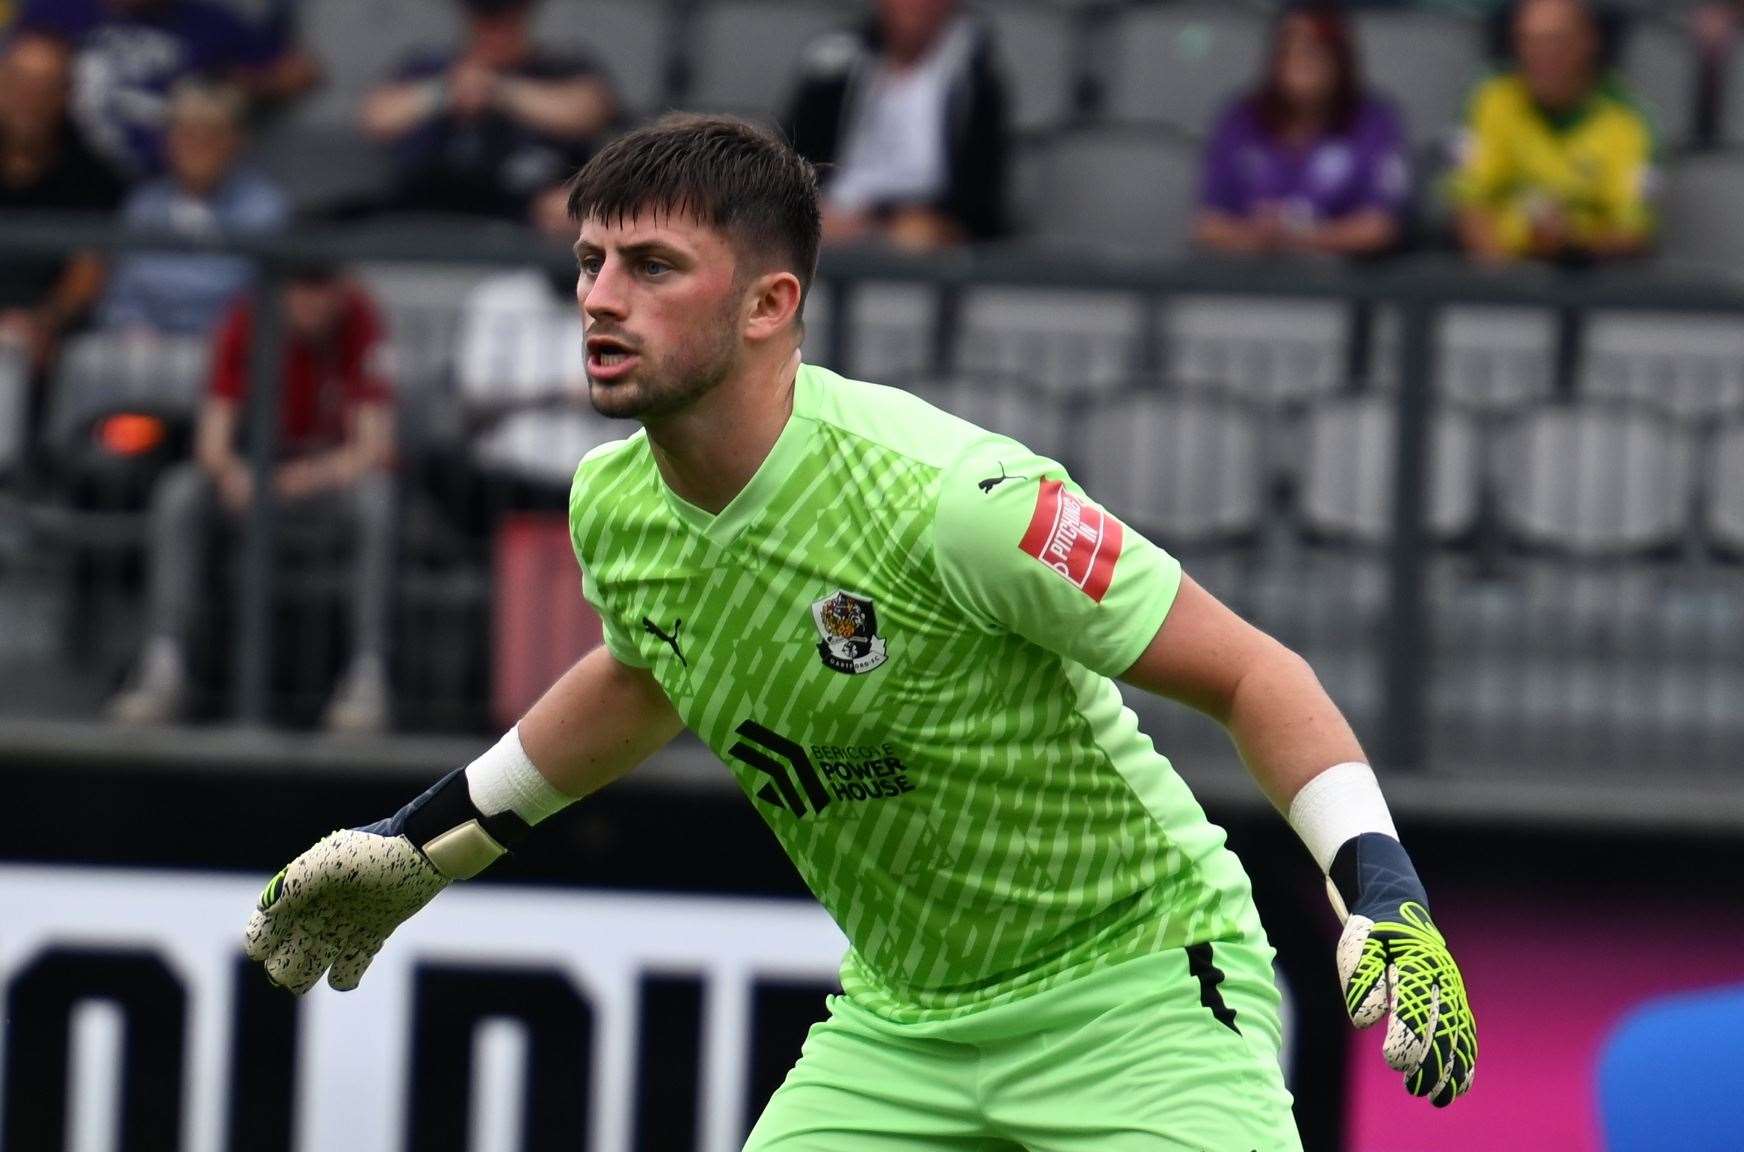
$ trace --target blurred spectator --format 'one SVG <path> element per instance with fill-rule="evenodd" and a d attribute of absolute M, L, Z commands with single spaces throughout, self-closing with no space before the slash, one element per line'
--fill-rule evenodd
<path fill-rule="evenodd" d="M 1354 41 L 1346 17 L 1329 5 L 1283 12 L 1275 23 L 1270 53 L 1258 91 L 1237 101 L 1223 117 L 1208 146 L 1195 238 L 1202 247 L 1228 253 L 1314 252 L 1356 256 L 1383 252 L 1399 243 L 1409 192 L 1409 169 L 1404 135 L 1394 109 L 1363 90 Z"/>
<path fill-rule="evenodd" d="M 963 11 L 957 0 L 878 0 L 873 16 L 861 27 L 827 34 L 809 48 L 784 122 L 796 149 L 824 169 L 824 237 L 827 244 L 880 239 L 904 249 L 924 251 L 1004 232 L 1008 141 L 1008 105 L 1005 82 L 997 67 L 991 31 L 981 20 Z"/>
<path fill-rule="evenodd" d="M 1601 66 L 1600 32 L 1591 9 L 1581 0 L 1525 0 L 1517 9 L 1513 27 L 1516 70 L 1485 82 L 1477 91 L 1452 187 L 1462 244 L 1473 257 L 1492 263 L 1517 259 L 1584 260 L 1621 257 L 1645 252 L 1651 244 L 1654 222 L 1651 198 L 1655 181 L 1652 130 L 1622 85 Z"/>
<path fill-rule="evenodd" d="M 468 491 L 444 501 L 445 507 L 477 513 L 469 527 L 484 530 L 497 513 L 510 508 L 563 510 L 576 464 L 588 450 L 620 433 L 595 413 L 588 398 L 583 327 L 577 303 L 575 273 L 531 268 L 492 277 L 473 290 L 462 313 L 456 365 L 459 388 L 472 434 L 464 467 L 444 470 L 444 483 L 466 476 Z M 567 214 L 567 187 L 558 184 L 535 199 L 532 222 L 541 233 L 568 248 L 578 230 Z"/>
<path fill-rule="evenodd" d="M 168 175 L 139 186 L 126 200 L 123 216 L 127 228 L 203 238 L 278 230 L 286 224 L 290 213 L 285 197 L 265 178 L 237 165 L 245 142 L 242 95 L 234 88 L 184 79 L 170 97 L 165 145 Z M 131 255 L 118 262 L 98 315 L 105 328 L 157 334 L 208 334 L 214 330 L 226 307 L 251 278 L 249 262 L 225 255 L 164 254 Z"/>
<path fill-rule="evenodd" d="M 608 78 L 586 56 L 549 54 L 535 45 L 530 26 L 535 0 L 462 0 L 467 22 L 464 44 L 458 55 L 417 58 L 403 65 L 394 80 L 375 89 L 363 103 L 362 127 L 371 138 L 394 147 L 398 174 L 394 208 L 459 212 L 525 220 L 533 194 L 568 176 L 585 160 L 592 142 L 616 118 L 617 98 Z"/>
<path fill-rule="evenodd" d="M 67 49 L 53 38 L 21 33 L 9 40 L 0 56 L 0 211 L 35 209 L 71 211 L 108 211 L 122 195 L 119 181 L 86 146 L 68 119 L 69 61 Z M 0 473 L 17 467 L 27 438 L 31 383 L 54 353 L 62 334 L 83 318 L 102 289 L 103 267 L 95 255 L 85 254 L 67 258 L 10 253 L 0 263 Z"/>
<path fill-rule="evenodd" d="M 291 25 L 281 21 L 270 27 L 254 27 L 227 8 L 197 0 L 24 0 L 18 24 L 59 36 L 76 47 L 75 114 L 92 143 L 115 165 L 133 174 L 148 175 L 160 171 L 167 96 L 179 79 L 214 75 L 240 84 L 251 97 L 267 100 L 287 99 L 313 86 L 319 73 L 311 57 L 288 38 Z"/>
<path fill-rule="evenodd" d="M 343 524 L 352 541 L 355 561 L 351 598 L 353 655 L 324 716 L 330 730 L 379 731 L 387 724 L 386 636 L 395 500 L 389 469 L 393 439 L 392 393 L 385 362 L 387 347 L 376 307 L 363 291 L 331 269 L 312 268 L 293 276 L 280 299 L 286 344 L 283 360 L 279 460 L 274 471 L 274 493 L 286 521 L 311 525 Z M 211 392 L 199 415 L 194 461 L 165 475 L 153 497 L 149 638 L 131 687 L 111 701 L 110 716 L 126 723 L 164 723 L 178 718 L 185 710 L 188 674 L 185 644 L 205 580 L 212 530 L 220 516 L 234 523 L 254 504 L 253 471 L 239 449 L 248 385 L 256 301 L 244 300 L 231 311 L 216 342 Z"/>

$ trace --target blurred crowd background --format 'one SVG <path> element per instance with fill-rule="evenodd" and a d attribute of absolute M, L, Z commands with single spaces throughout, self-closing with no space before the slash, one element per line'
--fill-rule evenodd
<path fill-rule="evenodd" d="M 1738 748 L 1743 713 L 1744 333 L 1728 281 L 1744 251 L 1744 52 L 1733 51 L 1744 4 L 1591 5 L 1583 0 L 1394 4 L 881 0 L 862 6 L 791 0 L 13 0 L 0 54 L 0 276 L 0 710 L 10 722 L 147 726 L 241 719 L 354 733 L 483 733 L 511 719 L 592 635 L 562 530 L 568 478 L 583 451 L 624 432 L 587 407 L 563 183 L 610 134 L 670 108 L 732 111 L 778 125 L 824 173 L 827 254 L 808 307 L 807 355 L 849 373 L 912 389 L 1061 457 L 1118 512 L 1183 555 L 1213 589 L 1304 650 L 1385 757 L 1476 772 L 1649 762 L 1714 776 Z M 108 230 L 21 244 L 18 230 L 70 214 Z M 249 397 L 264 386 L 279 406 L 261 441 Z"/>

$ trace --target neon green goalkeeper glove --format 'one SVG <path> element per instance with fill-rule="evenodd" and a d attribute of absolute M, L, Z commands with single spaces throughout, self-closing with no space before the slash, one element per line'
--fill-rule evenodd
<path fill-rule="evenodd" d="M 1350 839 L 1339 850 L 1330 871 L 1329 891 L 1345 925 L 1337 949 L 1337 963 L 1348 1014 L 1358 1029 L 1388 1018 L 1383 1052 L 1388 1065 L 1405 1075 L 1406 1090 L 1442 1108 L 1470 1089 L 1477 1056 L 1476 1027 L 1461 974 L 1443 938 L 1430 918 L 1426 894 L 1409 858 L 1398 841 L 1382 833 L 1366 833 Z"/>

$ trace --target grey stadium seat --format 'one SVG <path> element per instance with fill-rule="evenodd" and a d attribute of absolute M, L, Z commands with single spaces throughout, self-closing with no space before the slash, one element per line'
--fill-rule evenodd
<path fill-rule="evenodd" d="M 299 20 L 306 47 L 320 60 L 325 71 L 323 84 L 292 110 L 291 117 L 299 126 L 354 131 L 361 99 L 371 86 L 388 78 L 410 53 L 451 49 L 459 43 L 458 5 L 420 0 L 303 0 Z"/>
<path fill-rule="evenodd" d="M 1588 320 L 1579 386 L 1583 398 L 1624 399 L 1655 407 L 1677 417 L 1701 420 L 1744 410 L 1744 326 L 1737 317 L 1678 314 L 1634 313 L 1590 316 Z"/>
<path fill-rule="evenodd" d="M 1710 539 L 1734 556 L 1744 556 L 1744 420 L 1727 425 L 1715 439 L 1710 459 L 1706 498 L 1705 526 Z"/>
<path fill-rule="evenodd" d="M 1175 256 L 1186 250 L 1198 178 L 1198 149 L 1189 142 L 1167 134 L 1137 130 L 1103 128 L 1074 130 L 1056 136 L 1037 164 L 1033 235 L 1041 243 L 1072 246 L 1086 245 L 1121 255 Z"/>
<path fill-rule="evenodd" d="M 1618 69 L 1630 91 L 1644 104 L 1658 137 L 1667 148 L 1678 149 L 1687 146 L 1693 138 L 1698 83 L 1700 71 L 1697 54 L 1686 30 L 1673 23 L 1640 19 L 1629 29 Z"/>
<path fill-rule="evenodd" d="M 1628 556 L 1649 553 L 1680 544 L 1689 520 L 1695 481 L 1693 453 L 1673 421 L 1649 410 L 1613 405 L 1590 405 L 1577 408 L 1546 409 L 1519 415 L 1504 429 L 1492 458 L 1492 471 L 1502 522 L 1514 540 L 1524 545 L 1576 557 Z"/>
<path fill-rule="evenodd" d="M 1459 128 L 1468 94 L 1487 69 L 1482 28 L 1477 20 L 1442 13 L 1420 12 L 1367 11 L 1356 15 L 1357 36 L 1365 80 L 1378 94 L 1392 101 L 1402 115 L 1407 136 L 1415 145 L 1445 140 Z"/>
<path fill-rule="evenodd" d="M 379 265 L 361 265 L 355 272 L 385 314 L 400 376 L 408 382 L 423 382 L 442 375 L 453 359 L 462 311 L 476 286 L 501 269 L 468 265 Z"/>
<path fill-rule="evenodd" d="M 1349 332 L 1349 311 L 1343 302 L 1253 298 L 1179 296 L 1166 302 L 1161 316 L 1167 375 L 1180 383 L 1225 390 L 1249 398 L 1278 403 L 1332 392 L 1344 384 Z"/>
<path fill-rule="evenodd" d="M 195 416 L 208 383 L 211 341 L 200 336 L 135 339 L 120 333 L 97 331 L 70 340 L 63 351 L 50 384 L 44 430 L 46 442 L 57 450 L 68 450 L 88 432 L 93 420 L 105 414 L 130 410 L 189 420 Z"/>
<path fill-rule="evenodd" d="M 1221 543 L 1250 536 L 1259 529 L 1264 509 L 1259 424 L 1242 405 L 1222 399 L 1184 395 L 1129 395 L 1096 404 L 1076 435 L 1080 465 L 1077 475 L 1087 491 L 1120 518 L 1166 547 L 1180 548 Z"/>
<path fill-rule="evenodd" d="M 1106 390 L 1131 378 L 1137 365 L 1143 323 L 1141 299 L 1123 293 L 998 287 L 968 288 L 961 294 L 955 363 L 959 369 L 984 374 L 1007 374 L 1030 378 L 1052 389 L 1064 391 Z"/>
<path fill-rule="evenodd" d="M 1130 8 L 1109 21 L 1094 53 L 1106 82 L 1102 113 L 1111 120 L 1140 124 L 1164 124 L 1197 134 L 1209 133 L 1219 111 L 1235 93 L 1253 83 L 1264 58 L 1268 24 L 1263 16 L 1227 5 L 1191 4 Z"/>
<path fill-rule="evenodd" d="M 1076 467 L 1067 426 L 1067 410 L 1057 397 L 1033 382 L 1009 374 L 983 375 L 958 373 L 946 375 L 924 375 L 899 382 L 906 388 L 944 410 L 987 429 L 1011 437 L 1040 454 L 1065 463 L 1069 469 Z"/>
<path fill-rule="evenodd" d="M 1071 117 L 1076 101 L 1077 40 L 1075 18 L 1056 4 L 1033 0 L 1005 0 L 982 10 L 993 25 L 1009 93 L 1013 125 L 1022 132 L 1056 128 Z"/>
<path fill-rule="evenodd" d="M 806 304 L 806 332 L 803 350 L 806 360 L 846 375 L 886 384 L 920 373 L 932 371 L 937 327 L 937 291 L 924 285 L 868 281 L 855 284 L 849 308 L 847 362 L 836 364 L 832 347 L 835 293 L 831 285 L 821 282 L 813 285 Z"/>
<path fill-rule="evenodd" d="M 534 34 L 540 46 L 550 50 L 577 49 L 593 57 L 612 78 L 624 102 L 631 110 L 645 112 L 659 108 L 665 102 L 670 55 L 675 30 L 670 6 L 660 0 L 641 3 L 607 0 L 555 0 L 536 8 Z"/>
<path fill-rule="evenodd" d="M 1306 454 L 1298 492 L 1303 526 L 1318 536 L 1364 545 L 1381 545 L 1392 538 L 1397 436 L 1396 401 L 1372 397 L 1328 401 L 1314 407 L 1305 420 Z M 1425 532 L 1432 541 L 1445 542 L 1468 532 L 1476 522 L 1481 471 L 1477 443 L 1471 420 L 1457 412 L 1444 412 L 1432 417 Z"/>
<path fill-rule="evenodd" d="M 1730 275 L 1744 265 L 1744 221 L 1737 208 L 1744 203 L 1744 156 L 1720 154 L 1680 158 L 1668 171 L 1664 198 L 1661 249 L 1667 260 L 1712 268 Z"/>
<path fill-rule="evenodd" d="M 1433 360 L 1436 395 L 1445 402 L 1475 412 L 1493 413 L 1516 411 L 1548 398 L 1554 389 L 1558 334 L 1556 314 L 1536 309 L 1475 305 L 1441 308 L 1435 323 Z M 1388 390 L 1398 388 L 1401 348 L 1398 312 L 1390 310 L 1379 314 L 1375 333 L 1372 382 Z"/>
<path fill-rule="evenodd" d="M 851 22 L 855 14 L 842 6 L 804 0 L 717 0 L 698 11 L 688 24 L 690 82 L 685 102 L 689 107 L 779 117 L 798 77 L 800 60 L 808 46 L 821 35 Z"/>

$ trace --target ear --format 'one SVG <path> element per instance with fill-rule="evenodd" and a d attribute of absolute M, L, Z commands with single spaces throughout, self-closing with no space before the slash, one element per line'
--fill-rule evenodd
<path fill-rule="evenodd" d="M 790 271 L 781 270 L 766 273 L 756 278 L 750 286 L 748 295 L 749 311 L 745 321 L 745 336 L 748 341 L 758 343 L 778 337 L 789 330 L 796 320 L 801 300 L 801 285 L 796 275 Z"/>

